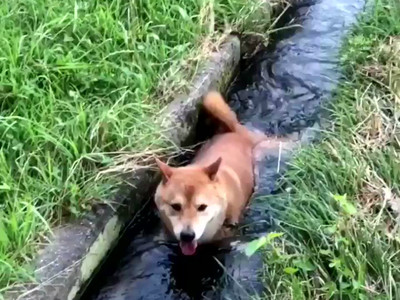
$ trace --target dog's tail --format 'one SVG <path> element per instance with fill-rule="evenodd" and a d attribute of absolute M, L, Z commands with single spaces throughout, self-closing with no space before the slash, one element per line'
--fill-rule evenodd
<path fill-rule="evenodd" d="M 225 101 L 220 93 L 215 91 L 211 91 L 204 97 L 203 105 L 207 111 L 209 113 L 218 120 L 226 126 L 230 132 L 235 132 L 241 135 L 252 142 L 254 145 L 267 138 L 262 134 L 257 134 L 250 131 L 244 126 L 240 124 L 235 113 L 233 112 Z"/>
<path fill-rule="evenodd" d="M 225 101 L 220 93 L 214 91 L 210 91 L 204 98 L 203 105 L 208 113 L 212 115 L 216 119 L 225 125 L 230 132 L 236 132 L 239 123 L 236 114 L 233 112 Z"/>

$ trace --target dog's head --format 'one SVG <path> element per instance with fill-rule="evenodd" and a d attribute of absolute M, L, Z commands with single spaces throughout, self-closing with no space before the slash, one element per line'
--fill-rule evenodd
<path fill-rule="evenodd" d="M 186 255 L 191 255 L 195 253 L 198 242 L 204 240 L 212 238 L 220 228 L 224 220 L 225 216 L 226 205 L 219 194 L 216 183 L 218 179 L 216 175 L 220 166 L 221 160 L 220 158 L 208 166 L 203 168 L 194 166 L 175 168 L 169 166 L 161 161 L 157 160 L 158 166 L 162 174 L 162 181 L 156 190 L 155 201 L 163 221 L 172 234 L 179 240 L 182 253 Z"/>

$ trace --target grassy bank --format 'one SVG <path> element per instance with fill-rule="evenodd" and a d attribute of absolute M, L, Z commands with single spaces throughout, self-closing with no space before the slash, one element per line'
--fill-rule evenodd
<path fill-rule="evenodd" d="M 400 135 L 400 17 L 400 3 L 395 0 L 376 0 L 374 8 L 354 31 L 345 46 L 342 55 L 346 78 L 340 88 L 331 112 L 331 121 L 320 144 L 301 150 L 282 184 L 285 192 L 268 200 L 284 235 L 272 243 L 265 253 L 264 277 L 266 289 L 265 299 L 400 299 L 400 293 Z"/>
<path fill-rule="evenodd" d="M 16 0 L 0 2 L 0 13 L 0 153 L 0 290 L 13 282 L 31 280 L 30 262 L 40 243 L 44 243 L 51 227 L 72 215 L 77 216 L 90 207 L 92 202 L 106 200 L 111 188 L 104 182 L 96 182 L 92 179 L 99 169 L 111 163 L 116 152 L 127 151 L 139 152 L 155 145 L 164 145 L 163 138 L 153 123 L 154 116 L 169 99 L 174 90 L 187 84 L 203 56 L 201 44 L 214 42 L 227 25 L 236 30 L 264 30 L 269 24 L 265 18 L 247 18 L 260 10 L 261 1 L 228 0 L 216 1 L 179 0 L 135 1 Z"/>

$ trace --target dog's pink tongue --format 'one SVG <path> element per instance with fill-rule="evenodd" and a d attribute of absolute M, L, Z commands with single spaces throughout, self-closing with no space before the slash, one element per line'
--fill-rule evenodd
<path fill-rule="evenodd" d="M 184 242 L 180 242 L 180 247 L 183 254 L 186 255 L 191 256 L 189 255 L 194 255 L 196 251 L 197 246 L 197 242 L 188 242 L 190 243 Z"/>

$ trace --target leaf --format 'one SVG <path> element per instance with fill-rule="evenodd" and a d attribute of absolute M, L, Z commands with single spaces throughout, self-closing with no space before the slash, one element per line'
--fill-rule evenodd
<path fill-rule="evenodd" d="M 10 186 L 5 183 L 1 184 L 0 185 L 0 190 L 10 190 L 11 189 Z"/>
<path fill-rule="evenodd" d="M 346 267 L 342 272 L 343 275 L 349 278 L 352 278 L 353 280 L 354 277 L 351 270 L 350 269 Z"/>
<path fill-rule="evenodd" d="M 147 37 L 150 37 L 154 39 L 155 40 L 159 41 L 160 39 L 158 35 L 154 33 L 151 33 L 147 34 Z"/>
<path fill-rule="evenodd" d="M 348 194 L 343 195 L 339 195 L 335 194 L 334 196 L 333 194 L 333 199 L 340 203 L 344 201 L 346 201 L 347 195 Z"/>
<path fill-rule="evenodd" d="M 190 19 L 185 9 L 180 6 L 176 5 L 173 5 L 172 8 L 178 11 L 181 16 L 184 20 L 188 20 Z"/>
<path fill-rule="evenodd" d="M 64 37 L 64 42 L 72 42 L 74 39 L 69 35 L 65 34 Z"/>
<path fill-rule="evenodd" d="M 268 234 L 267 237 L 267 242 L 269 243 L 273 241 L 275 239 L 280 237 L 284 235 L 284 233 L 278 233 L 272 232 Z"/>
<path fill-rule="evenodd" d="M 356 214 L 357 213 L 357 209 L 356 208 L 353 204 L 349 203 L 346 203 L 343 207 L 344 210 L 347 214 L 352 215 Z"/>
<path fill-rule="evenodd" d="M 296 273 L 297 271 L 298 273 L 298 269 L 290 267 L 286 267 L 288 268 L 284 268 L 284 272 L 290 275 L 292 275 Z"/>
<path fill-rule="evenodd" d="M 346 245 L 350 245 L 350 244 L 349 240 L 344 237 L 341 237 L 336 239 L 336 243 L 342 243 Z"/>
<path fill-rule="evenodd" d="M 339 285 L 341 290 L 344 290 L 352 286 L 350 285 L 352 284 L 345 282 L 341 282 Z"/>
<path fill-rule="evenodd" d="M 356 280 L 353 279 L 352 283 L 353 287 L 353 290 L 358 290 L 362 289 L 362 284 Z"/>
<path fill-rule="evenodd" d="M 335 283 L 331 281 L 328 282 L 324 285 L 323 290 L 327 291 L 327 294 L 329 298 L 328 299 L 337 293 L 337 288 Z"/>
<path fill-rule="evenodd" d="M 251 241 L 246 248 L 245 251 L 246 256 L 251 257 L 258 249 L 267 244 L 269 244 L 275 239 L 279 237 L 283 236 L 283 233 L 278 233 L 272 232 L 265 236 L 264 236 L 258 239 Z"/>
<path fill-rule="evenodd" d="M 319 252 L 320 254 L 330 256 L 333 252 L 331 250 L 327 249 L 323 249 L 319 250 Z"/>
<path fill-rule="evenodd" d="M 342 266 L 341 265 L 341 260 L 337 258 L 335 259 L 333 259 L 331 263 L 329 265 L 330 268 L 334 268 Z"/>
<path fill-rule="evenodd" d="M 14 236 L 18 236 L 19 230 L 19 226 L 17 218 L 15 214 L 16 213 L 12 213 L 9 217 L 9 222 L 8 222 L 10 226 L 9 228 L 11 229 L 12 233 Z"/>
<path fill-rule="evenodd" d="M 245 250 L 245 252 L 246 256 L 250 257 L 250 256 L 254 255 L 254 254 L 260 247 L 264 246 L 267 242 L 267 238 L 264 236 L 260 238 L 252 241 L 252 242 L 249 243 Z"/>
<path fill-rule="evenodd" d="M 337 230 L 337 226 L 335 225 L 331 225 L 333 226 L 329 226 L 324 229 L 324 233 L 329 234 L 327 235 L 331 235 L 334 234 Z"/>
<path fill-rule="evenodd" d="M 7 234 L 6 231 L 5 227 L 2 221 L 0 219 L 0 244 L 5 245 L 3 246 L 7 246 L 9 243 L 9 239 Z"/>
<path fill-rule="evenodd" d="M 333 195 L 333 199 L 337 202 L 345 213 L 349 215 L 353 215 L 357 213 L 357 209 L 356 208 L 352 203 L 347 200 L 347 196 L 346 194 L 344 195 Z"/>
<path fill-rule="evenodd" d="M 307 272 L 307 271 L 311 271 L 315 270 L 315 266 L 308 260 L 295 260 L 294 262 L 295 266 Z"/>

